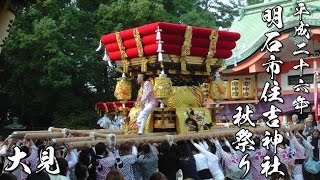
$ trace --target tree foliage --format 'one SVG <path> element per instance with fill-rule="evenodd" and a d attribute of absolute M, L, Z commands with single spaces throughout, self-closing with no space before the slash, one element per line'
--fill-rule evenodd
<path fill-rule="evenodd" d="M 0 90 L 1 103 L 0 110 L 0 117 L 5 120 L 6 112 L 11 109 L 12 115 L 17 116 L 21 119 L 22 123 L 30 127 L 65 126 L 70 128 L 93 127 L 98 117 L 94 111 L 94 104 L 98 101 L 114 101 L 113 88 L 115 84 L 115 78 L 119 75 L 111 69 L 101 60 L 103 55 L 94 51 L 98 44 L 101 35 L 157 21 L 162 21 L 206 27 L 228 27 L 237 9 L 217 1 L 218 6 L 214 6 L 213 1 L 195 0 L 89 0 L 34 0 L 29 2 L 17 17 L 11 30 L 9 38 L 4 47 L 0 63 L 1 67 Z"/>

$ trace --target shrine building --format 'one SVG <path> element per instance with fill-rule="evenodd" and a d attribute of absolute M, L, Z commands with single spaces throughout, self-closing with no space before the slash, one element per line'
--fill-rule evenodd
<path fill-rule="evenodd" d="M 261 118 L 263 113 L 269 111 L 271 103 L 275 105 L 283 111 L 277 114 L 280 116 L 280 121 L 285 120 L 290 120 L 293 113 L 298 114 L 300 120 L 306 118 L 308 114 L 314 112 L 314 67 L 319 71 L 320 67 L 320 0 L 302 1 L 310 14 L 302 14 L 302 20 L 299 19 L 299 15 L 295 16 L 297 6 L 301 5 L 300 1 L 292 0 L 280 0 L 244 7 L 241 11 L 240 16 L 236 17 L 232 25 L 229 30 L 240 33 L 241 37 L 233 51 L 233 56 L 225 61 L 226 69 L 222 72 L 223 80 L 225 80 L 227 87 L 227 92 L 223 101 L 218 102 L 223 108 L 220 113 L 220 117 L 226 115 L 229 120 L 233 119 L 232 116 L 236 113 L 236 109 L 239 105 L 243 107 L 247 104 L 255 111 L 251 116 L 252 120 L 256 120 Z M 274 87 L 271 78 L 271 74 L 266 72 L 267 66 L 262 65 L 270 60 L 272 53 L 276 60 L 282 60 L 284 64 L 280 64 L 280 73 L 275 75 L 275 79 L 279 84 L 281 96 L 284 102 L 280 103 L 276 101 L 272 102 L 265 102 L 260 99 L 266 82 L 270 82 L 270 87 Z M 268 8 L 274 16 L 278 10 L 282 8 L 282 18 L 283 28 L 278 28 L 272 24 L 268 27 L 268 22 L 263 20 L 264 13 Z M 279 52 L 274 52 L 270 53 L 266 48 L 262 51 L 260 50 L 265 46 L 267 39 L 266 33 L 277 32 L 280 34 L 272 40 L 280 41 L 282 45 Z M 301 91 L 295 92 L 293 87 L 299 83 L 300 75 L 300 69 L 295 70 L 293 67 L 299 65 L 301 57 L 310 67 L 303 67 L 302 78 L 305 84 L 311 85 L 308 87 L 309 93 Z M 303 109 L 302 115 L 299 110 L 295 109 L 293 105 L 294 100 L 300 95 L 304 96 L 309 103 L 309 107 Z M 310 26 L 305 26 L 309 33 L 309 40 L 305 34 L 299 36 L 295 29 L 299 27 L 301 22 Z M 302 53 L 294 55 L 298 50 L 307 50 L 309 54 Z M 305 47 L 299 49 L 296 45 L 305 42 Z M 279 9 L 275 9 L 279 5 Z M 319 80 L 317 84 L 319 88 Z"/>

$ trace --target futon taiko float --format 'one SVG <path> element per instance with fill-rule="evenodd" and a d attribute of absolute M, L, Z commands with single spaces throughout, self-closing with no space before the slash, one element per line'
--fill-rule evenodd
<path fill-rule="evenodd" d="M 109 66 L 115 66 L 116 70 L 122 73 L 122 77 L 118 79 L 114 94 L 118 102 L 99 102 L 95 105 L 99 113 L 103 113 L 111 114 L 115 112 L 124 114 L 128 117 L 123 126 L 126 134 L 135 134 L 137 131 L 136 118 L 141 109 L 139 104 L 134 104 L 131 98 L 132 87 L 130 79 L 138 74 L 142 72 L 149 76 L 154 85 L 154 93 L 161 103 L 159 107 L 154 109 L 153 113 L 149 117 L 147 124 L 145 128 L 145 132 L 176 132 L 180 134 L 185 134 L 203 131 L 210 131 L 216 118 L 216 113 L 220 108 L 212 108 L 204 107 L 210 99 L 216 100 L 223 99 L 225 95 L 225 82 L 219 79 L 212 81 L 209 78 L 218 73 L 223 67 L 223 60 L 232 56 L 232 51 L 236 46 L 236 41 L 240 38 L 240 34 L 235 32 L 222 31 L 213 29 L 161 22 L 154 23 L 109 34 L 103 35 L 100 40 L 99 50 L 103 48 L 105 53 L 103 59 L 108 62 Z M 115 109 L 115 111 L 110 111 L 110 109 Z"/>
<path fill-rule="evenodd" d="M 96 130 L 72 130 L 64 128 L 50 128 L 46 131 L 26 131 L 14 132 L 12 136 L 20 138 L 27 134 L 33 139 L 50 139 L 58 145 L 72 142 L 74 147 L 79 148 L 89 145 L 93 145 L 102 141 L 109 145 L 115 142 L 120 143 L 131 141 L 142 142 L 149 140 L 156 142 L 173 139 L 178 140 L 194 138 L 205 138 L 209 136 L 232 136 L 240 129 L 234 127 L 224 128 L 216 126 L 216 114 L 222 108 L 209 106 L 216 102 L 230 97 L 230 87 L 227 82 L 220 79 L 219 72 L 224 69 L 223 60 L 232 56 L 232 51 L 236 46 L 236 42 L 240 37 L 239 33 L 161 22 L 157 22 L 105 35 L 100 38 L 100 45 L 97 51 L 103 49 L 104 53 L 103 60 L 107 61 L 109 66 L 113 66 L 118 71 L 122 73 L 117 82 L 114 93 L 117 101 L 113 102 L 96 102 L 96 110 L 102 115 L 120 115 L 124 117 L 123 125 L 121 130 L 100 129 Z M 137 135 L 136 117 L 141 110 L 140 105 L 132 100 L 132 78 L 142 72 L 149 76 L 153 86 L 154 93 L 161 103 L 150 115 L 143 135 Z M 248 127 L 253 132 L 264 132 L 269 127 L 258 127 L 254 128 Z M 302 129 L 304 125 L 291 125 L 290 130 Z M 283 131 L 289 127 L 281 127 Z M 142 93 L 141 88 L 138 93 Z"/>

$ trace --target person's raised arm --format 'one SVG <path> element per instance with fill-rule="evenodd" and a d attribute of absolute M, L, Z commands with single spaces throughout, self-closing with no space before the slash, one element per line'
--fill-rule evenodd
<path fill-rule="evenodd" d="M 302 132 L 302 135 L 306 137 L 308 136 L 307 126 L 305 124 L 305 126 Z"/>
<path fill-rule="evenodd" d="M 151 153 L 156 156 L 157 156 L 158 152 L 158 151 L 155 146 L 151 145 L 150 141 L 148 144 L 150 148 Z"/>
<path fill-rule="evenodd" d="M 75 151 L 76 151 L 73 147 L 73 146 L 74 145 L 70 144 L 68 145 L 67 146 L 67 155 L 65 159 L 68 161 L 68 168 L 71 168 L 75 166 L 78 161 L 78 159 Z"/>
<path fill-rule="evenodd" d="M 131 154 L 137 156 L 138 155 L 138 151 L 136 146 L 134 145 L 132 146 L 132 150 Z"/>
<path fill-rule="evenodd" d="M 107 148 L 106 149 L 108 153 L 108 157 L 106 157 L 102 159 L 100 159 L 100 162 L 103 167 L 109 167 L 113 166 L 116 162 L 114 154 Z"/>
<path fill-rule="evenodd" d="M 307 157 L 310 156 L 314 155 L 313 154 L 313 152 L 314 146 L 308 141 L 307 141 L 297 130 L 296 135 L 302 139 L 302 143 L 305 149 L 305 153 Z"/>
<path fill-rule="evenodd" d="M 32 139 L 33 138 L 31 138 L 28 136 L 25 137 L 25 138 L 27 142 L 27 145 L 31 151 L 30 156 L 25 159 L 29 160 L 32 159 L 36 161 L 38 157 L 38 149 L 35 145 Z"/>
<path fill-rule="evenodd" d="M 219 141 L 220 140 L 215 139 L 213 142 L 215 143 L 217 150 L 218 153 L 219 151 L 219 155 L 218 158 L 220 155 L 220 158 L 225 159 L 227 159 L 230 155 L 222 149 L 222 147 Z"/>
<path fill-rule="evenodd" d="M 206 150 L 208 151 L 209 150 L 209 146 L 205 140 L 202 140 L 202 142 L 200 142 L 205 149 Z"/>
<path fill-rule="evenodd" d="M 291 145 L 292 144 L 294 149 L 298 150 L 303 151 L 304 148 L 303 147 L 298 141 L 294 134 L 290 131 L 289 132 L 289 138 L 292 143 L 289 144 Z"/>
<path fill-rule="evenodd" d="M 208 152 L 205 148 L 198 144 L 193 141 L 195 140 L 190 140 L 191 143 L 203 154 L 207 156 L 207 154 L 208 156 L 210 152 Z"/>

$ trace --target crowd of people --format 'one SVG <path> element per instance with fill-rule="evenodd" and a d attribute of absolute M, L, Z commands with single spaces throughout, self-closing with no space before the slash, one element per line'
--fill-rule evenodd
<path fill-rule="evenodd" d="M 254 144 L 254 150 L 243 153 L 235 150 L 232 140 L 224 137 L 213 138 L 211 137 L 200 137 L 194 140 L 190 138 L 183 141 L 174 142 L 171 136 L 160 144 L 149 142 L 142 143 L 128 142 L 121 144 L 109 143 L 109 145 L 101 142 L 92 147 L 87 146 L 80 150 L 74 149 L 71 144 L 65 145 L 64 148 L 55 146 L 48 141 L 38 140 L 34 142 L 31 138 L 25 137 L 23 141 L 12 138 L 6 139 L 2 144 L 0 149 L 2 169 L 5 169 L 14 163 L 10 159 L 15 153 L 15 147 L 19 147 L 19 149 L 28 155 L 20 161 L 30 168 L 31 174 L 24 172 L 22 164 L 12 171 L 5 171 L 0 175 L 0 179 L 19 179 L 23 180 L 30 179 L 39 179 L 43 180 L 47 179 L 98 180 L 114 180 L 118 179 L 133 180 L 166 179 L 172 180 L 181 179 L 193 179 L 198 180 L 206 179 L 210 180 L 239 179 L 254 179 L 258 180 L 271 179 L 292 179 L 297 180 L 308 179 L 318 179 L 320 175 L 318 167 L 320 166 L 319 141 L 320 130 L 314 126 L 311 117 L 305 120 L 305 127 L 301 134 L 297 131 L 293 132 L 283 132 L 284 140 L 277 147 L 277 154 L 281 163 L 278 169 L 284 173 L 274 173 L 268 177 L 261 173 L 262 169 L 261 165 L 264 161 L 264 157 L 273 153 L 273 149 L 267 149 L 262 145 L 261 140 L 264 134 L 256 133 L 253 138 Z M 51 166 L 57 165 L 60 170 L 59 174 L 55 175 L 48 173 L 48 169 L 44 168 L 38 173 L 40 160 L 42 163 L 42 153 L 50 146 L 54 147 L 56 161 Z M 240 159 L 247 153 L 251 164 L 250 169 L 246 176 L 242 177 L 245 174 L 246 168 L 239 168 Z"/>

